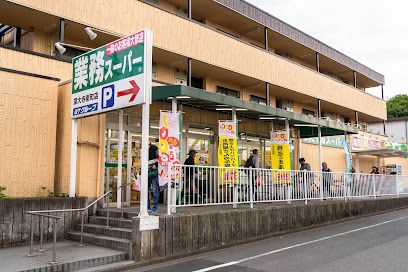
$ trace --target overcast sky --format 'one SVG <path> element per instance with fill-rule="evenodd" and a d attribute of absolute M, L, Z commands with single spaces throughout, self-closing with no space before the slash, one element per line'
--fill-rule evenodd
<path fill-rule="evenodd" d="M 316 0 L 246 0 L 267 12 L 314 37 L 380 73 L 385 76 L 385 97 L 388 98 L 400 93 L 408 94 L 408 14 L 408 1 L 400 0 L 348 0 L 338 1 Z M 380 88 L 370 90 L 374 95 L 381 96 Z"/>

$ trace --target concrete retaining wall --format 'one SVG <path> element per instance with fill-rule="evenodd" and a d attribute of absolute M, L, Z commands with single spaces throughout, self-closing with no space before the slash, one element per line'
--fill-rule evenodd
<path fill-rule="evenodd" d="M 309 227 L 316 226 L 333 221 L 354 216 L 359 216 L 408 206 L 408 197 L 391 199 L 387 198 L 364 200 L 355 200 L 344 202 L 339 201 L 330 202 L 290 205 L 262 208 L 229 210 L 196 214 L 186 214 L 166 216 L 160 216 L 160 229 L 156 230 L 140 232 L 138 219 L 134 219 L 133 228 L 134 257 L 136 261 L 142 261 L 183 255 L 245 242 L 270 236 L 304 229 Z"/>
<path fill-rule="evenodd" d="M 29 241 L 30 229 L 30 216 L 26 214 L 27 211 L 36 210 L 64 209 L 79 208 L 85 207 L 87 200 L 84 196 L 79 198 L 38 198 L 16 199 L 0 200 L 0 247 L 8 247 L 27 243 Z M 69 231 L 80 223 L 80 216 L 78 212 L 74 213 L 60 213 L 57 215 L 63 217 L 58 223 L 58 238 L 63 238 L 65 232 Z M 44 241 L 51 240 L 53 236 L 53 227 L 52 219 L 50 220 L 44 218 L 44 226 L 43 230 L 44 236 L 43 235 Z M 38 216 L 34 216 L 34 240 L 39 241 L 39 220 Z"/>

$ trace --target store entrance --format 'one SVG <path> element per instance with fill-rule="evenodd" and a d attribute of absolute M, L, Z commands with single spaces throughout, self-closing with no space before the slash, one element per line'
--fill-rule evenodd
<path fill-rule="evenodd" d="M 258 149 L 259 167 L 264 168 L 271 168 L 270 153 L 270 143 L 269 139 L 267 139 L 245 135 L 241 135 L 239 139 L 238 146 L 239 151 L 240 165 L 244 166 L 246 161 L 250 156 L 254 149 Z"/>
<path fill-rule="evenodd" d="M 111 202 L 117 202 L 117 193 L 118 161 L 119 134 L 118 123 L 118 113 L 108 113 L 105 131 L 105 173 L 104 190 L 105 192 L 112 191 L 111 198 Z M 123 140 L 122 163 L 122 185 L 134 183 L 136 179 L 140 177 L 141 163 L 140 165 L 141 143 L 141 127 L 134 122 L 135 125 L 123 125 Z M 128 185 L 123 187 L 121 198 L 125 206 L 129 206 L 132 204 L 138 204 L 140 200 L 140 193 Z M 130 116 L 125 116 L 125 123 L 128 124 L 136 117 Z M 149 143 L 156 144 L 156 137 L 152 136 L 149 136 Z M 151 126 L 151 130 L 157 127 L 155 126 Z"/>

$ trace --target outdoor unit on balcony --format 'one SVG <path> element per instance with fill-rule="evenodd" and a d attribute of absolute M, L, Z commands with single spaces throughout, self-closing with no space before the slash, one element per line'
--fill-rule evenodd
<path fill-rule="evenodd" d="M 187 86 L 187 73 L 184 71 L 182 71 L 178 69 L 176 69 L 175 76 L 175 85 L 182 85 Z"/>

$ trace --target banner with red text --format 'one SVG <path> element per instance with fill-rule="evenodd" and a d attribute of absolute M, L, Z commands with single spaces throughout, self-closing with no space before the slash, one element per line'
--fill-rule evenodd
<path fill-rule="evenodd" d="M 174 182 L 178 180 L 180 173 L 171 172 L 169 176 L 169 165 L 180 165 L 180 114 L 179 112 L 160 111 L 159 138 L 159 185 L 162 186 L 166 185 L 169 181 Z M 180 169 L 178 168 L 174 168 L 173 170 Z"/>

